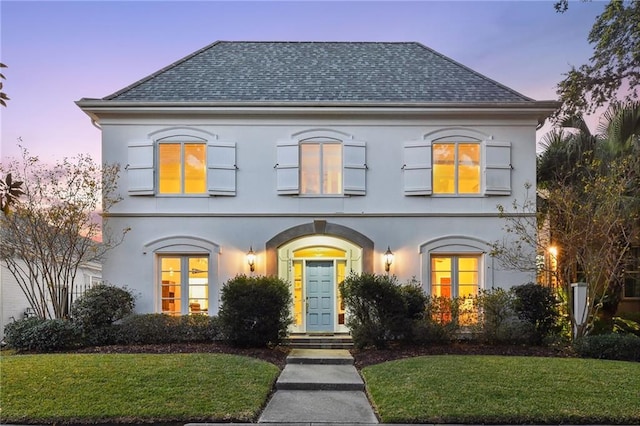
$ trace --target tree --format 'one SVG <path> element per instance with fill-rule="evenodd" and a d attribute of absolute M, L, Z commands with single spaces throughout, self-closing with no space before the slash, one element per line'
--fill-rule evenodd
<path fill-rule="evenodd" d="M 16 204 L 18 201 L 20 196 L 25 195 L 22 186 L 24 182 L 18 181 L 13 181 L 11 173 L 8 173 L 4 179 L 0 179 L 0 210 L 6 215 L 8 215 L 10 210 L 11 206 Z"/>
<path fill-rule="evenodd" d="M 70 159 L 66 158 L 52 166 L 45 165 L 38 157 L 32 156 L 22 147 L 22 162 L 15 161 L 3 167 L 7 172 L 23 181 L 23 195 L 12 206 L 11 213 L 0 215 L 0 257 L 16 280 L 36 315 L 41 318 L 64 318 L 68 316 L 74 292 L 74 281 L 80 266 L 88 262 L 100 261 L 105 252 L 121 242 L 128 229 L 113 233 L 107 226 L 103 230 L 95 214 L 102 200 L 102 208 L 105 213 L 120 199 L 114 192 L 119 170 L 118 165 L 107 165 L 100 167 L 89 156 L 83 155 Z"/>
<path fill-rule="evenodd" d="M 637 120 L 638 103 L 613 104 L 602 118 L 599 136 L 591 135 L 580 119 L 563 121 L 574 130 L 556 129 L 547 137 L 547 150 L 538 157 L 539 203 L 530 201 L 514 202 L 511 210 L 499 205 L 499 210 L 507 222 L 506 229 L 509 239 L 493 243 L 493 253 L 503 264 L 530 271 L 534 265 L 531 261 L 533 248 L 539 253 L 546 251 L 551 243 L 560 249 L 557 265 L 547 271 L 568 291 L 570 283 L 581 281 L 587 282 L 590 301 L 587 309 L 588 321 L 577 329 L 578 335 L 588 334 L 597 318 L 602 315 L 613 315 L 620 297 L 624 279 L 624 269 L 628 259 L 631 245 L 640 243 L 640 159 L 638 145 L 640 130 Z M 547 227 L 541 236 L 535 236 L 536 218 L 538 228 Z M 550 241 L 541 237 L 546 233 L 550 234 Z"/>
<path fill-rule="evenodd" d="M 7 107 L 6 106 L 6 101 L 10 100 L 4 92 L 2 91 L 3 85 L 2 81 L 0 81 L 0 105 Z M 6 64 L 0 63 L 0 68 L 7 68 Z M 5 78 L 5 77 L 1 72 L 0 74 L 0 80 L 6 79 Z"/>
<path fill-rule="evenodd" d="M 573 116 L 580 112 L 592 113 L 599 107 L 617 99 L 628 101 L 638 99 L 638 85 L 640 81 L 640 0 L 625 1 L 621 0 L 611 0 L 606 6 L 604 12 L 597 17 L 588 37 L 588 42 L 594 45 L 594 51 L 589 63 L 573 68 L 566 74 L 566 78 L 558 84 L 557 91 L 562 105 L 556 117 Z M 558 12 L 566 12 L 569 2 L 563 0 L 556 2 L 555 7 Z"/>

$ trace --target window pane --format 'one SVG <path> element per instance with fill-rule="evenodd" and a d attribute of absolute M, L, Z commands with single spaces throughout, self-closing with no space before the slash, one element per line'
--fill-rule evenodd
<path fill-rule="evenodd" d="M 181 193 L 181 144 L 159 144 L 159 192 L 164 194 Z"/>
<path fill-rule="evenodd" d="M 434 296 L 451 297 L 452 293 L 451 294 L 452 263 L 450 257 L 432 257 L 432 270 L 431 291 L 431 295 Z"/>
<path fill-rule="evenodd" d="M 181 277 L 180 258 L 168 257 L 163 257 L 161 260 L 161 298 L 162 312 L 174 315 L 179 315 L 181 312 Z"/>
<path fill-rule="evenodd" d="M 625 280 L 624 289 L 624 297 L 629 298 L 640 298 L 640 274 L 634 274 L 636 275 L 628 274 Z"/>
<path fill-rule="evenodd" d="M 480 193 L 480 148 L 479 144 L 458 144 L 458 193 Z"/>
<path fill-rule="evenodd" d="M 208 312 L 208 257 L 190 257 L 188 260 L 189 298 L 189 313 L 195 313 Z"/>
<path fill-rule="evenodd" d="M 478 271 L 479 257 L 458 257 L 458 296 L 463 297 L 473 296 L 477 295 L 478 289 Z"/>
<path fill-rule="evenodd" d="M 303 261 L 294 261 L 294 278 L 293 301 L 293 321 L 296 326 L 301 326 L 302 324 L 303 305 L 302 288 L 302 271 Z"/>
<path fill-rule="evenodd" d="M 320 182 L 320 170 L 321 166 L 320 149 L 320 144 L 305 144 L 300 145 L 301 160 L 300 163 L 300 175 L 301 194 L 320 194 L 321 187 Z"/>
<path fill-rule="evenodd" d="M 435 143 L 433 146 L 433 192 L 440 194 L 450 194 L 455 193 L 455 144 L 447 143 Z"/>
<path fill-rule="evenodd" d="M 185 162 L 184 166 L 185 174 L 185 186 L 184 192 L 192 194 L 195 193 L 205 193 L 206 189 L 206 148 L 205 144 L 184 144 L 185 154 Z"/>
<path fill-rule="evenodd" d="M 322 164 L 323 168 L 323 194 L 340 194 L 342 191 L 342 146 L 339 144 L 323 144 L 323 160 Z"/>

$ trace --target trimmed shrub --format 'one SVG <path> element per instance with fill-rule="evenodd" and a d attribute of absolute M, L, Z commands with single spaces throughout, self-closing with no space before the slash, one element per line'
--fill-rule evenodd
<path fill-rule="evenodd" d="M 48 352 L 73 348 L 79 346 L 81 334 L 71 321 L 59 319 L 42 319 L 33 317 L 9 323 L 5 328 L 5 340 L 8 346 L 18 351 L 29 351 Z"/>
<path fill-rule="evenodd" d="M 154 344 L 177 343 L 208 342 L 218 339 L 219 333 L 218 318 L 204 315 L 171 316 L 166 314 L 135 314 L 127 317 L 118 326 L 118 342 L 129 344 Z"/>
<path fill-rule="evenodd" d="M 412 281 L 400 287 L 401 294 L 405 302 L 407 311 L 406 312 L 407 319 L 418 320 L 424 318 L 429 297 L 425 293 L 418 283 Z"/>
<path fill-rule="evenodd" d="M 559 322 L 560 314 L 557 300 L 551 288 L 542 286 L 537 284 L 531 283 L 513 287 L 510 291 L 515 295 L 512 306 L 518 318 L 530 325 L 529 330 L 530 330 L 528 343 L 536 345 L 542 344 L 551 335 L 559 333 L 561 329 Z"/>
<path fill-rule="evenodd" d="M 640 337 L 631 334 L 627 334 L 609 333 L 611 334 L 592 335 L 586 336 L 576 340 L 573 345 L 574 349 L 579 356 L 586 358 L 591 358 L 630 361 L 640 361 Z"/>
<path fill-rule="evenodd" d="M 84 345 L 105 345 L 117 343 L 117 330 L 113 329 L 113 323 L 120 320 L 133 312 L 135 301 L 133 296 L 128 289 L 105 284 L 98 284 L 85 292 L 84 294 L 74 301 L 71 311 L 73 320 L 82 331 Z"/>
<path fill-rule="evenodd" d="M 374 346 L 378 348 L 386 347 L 389 341 L 405 338 L 411 332 L 411 320 L 407 306 L 407 299 L 411 300 L 412 308 L 411 316 L 417 316 L 420 303 L 417 289 L 402 289 L 396 282 L 394 277 L 371 274 L 352 275 L 346 278 L 340 289 L 343 300 L 349 313 L 347 325 L 350 329 L 355 346 L 359 348 Z"/>
<path fill-rule="evenodd" d="M 441 324 L 436 322 L 429 318 L 425 318 L 412 321 L 411 328 L 411 342 L 418 345 L 428 345 L 433 344 L 446 343 L 450 341 L 452 336 L 451 329 L 447 324 Z"/>
<path fill-rule="evenodd" d="M 500 288 L 495 288 L 490 290 L 481 290 L 476 299 L 476 305 L 478 309 L 478 323 L 476 327 L 478 336 L 482 341 L 489 343 L 522 343 L 528 341 L 532 327 L 527 325 L 525 321 L 521 320 L 517 317 L 513 307 L 515 298 L 513 294 Z"/>
<path fill-rule="evenodd" d="M 135 301 L 134 297 L 129 290 L 111 285 L 102 284 L 98 284 L 87 291 L 75 301 L 72 306 L 72 318 L 80 324 L 85 329 L 90 330 L 102 328 L 110 325 L 115 322 L 124 318 L 132 313 L 135 305 Z"/>
<path fill-rule="evenodd" d="M 233 345 L 244 347 L 261 347 L 278 344 L 287 334 L 287 330 L 292 321 L 291 312 L 291 297 L 288 284 L 279 278 L 266 276 L 250 277 L 243 275 L 238 275 L 223 286 L 221 293 L 222 305 L 219 314 L 220 326 L 224 337 Z"/>

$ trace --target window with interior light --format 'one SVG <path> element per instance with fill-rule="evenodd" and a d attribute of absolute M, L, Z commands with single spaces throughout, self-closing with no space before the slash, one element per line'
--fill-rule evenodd
<path fill-rule="evenodd" d="M 631 248 L 629 261 L 625 269 L 623 297 L 626 298 L 640 298 L 640 246 Z"/>
<path fill-rule="evenodd" d="M 327 140 L 317 140 L 319 141 L 305 142 L 300 144 L 300 193 L 308 195 L 333 195 L 342 194 L 343 189 L 342 178 L 343 169 L 342 152 L 342 144 L 338 142 Z"/>
<path fill-rule="evenodd" d="M 432 145 L 433 167 L 433 194 L 479 194 L 481 190 L 480 155 L 480 151 L 481 147 L 480 143 L 460 142 L 434 142 Z"/>
<path fill-rule="evenodd" d="M 188 142 L 167 142 L 158 144 L 158 190 L 159 194 L 205 194 L 207 191 L 207 159 L 206 157 L 207 147 L 205 143 Z"/>
<path fill-rule="evenodd" d="M 432 255 L 431 260 L 431 298 L 458 299 L 459 303 L 458 318 L 460 324 L 465 325 L 475 323 L 477 318 L 473 303 L 480 287 L 479 277 L 480 255 Z M 443 309 L 439 312 L 440 320 L 446 322 L 452 319 L 451 308 L 442 303 Z"/>
<path fill-rule="evenodd" d="M 200 314 L 207 314 L 209 310 L 209 256 L 195 255 L 164 255 L 159 257 L 161 305 L 161 312 L 171 315 Z"/>

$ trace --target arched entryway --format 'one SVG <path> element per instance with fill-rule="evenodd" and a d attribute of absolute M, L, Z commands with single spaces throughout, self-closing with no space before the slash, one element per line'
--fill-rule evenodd
<path fill-rule="evenodd" d="M 363 235 L 343 226 L 328 224 L 323 221 L 315 221 L 311 227 L 304 225 L 289 229 L 279 234 L 267 243 L 268 273 L 273 274 L 290 283 L 290 287 L 293 301 L 292 308 L 294 322 L 291 328 L 291 332 L 324 333 L 348 331 L 346 327 L 345 309 L 340 296 L 339 287 L 345 278 L 351 273 L 370 272 L 372 267 L 373 242 Z M 332 229 L 339 232 L 328 232 Z"/>

